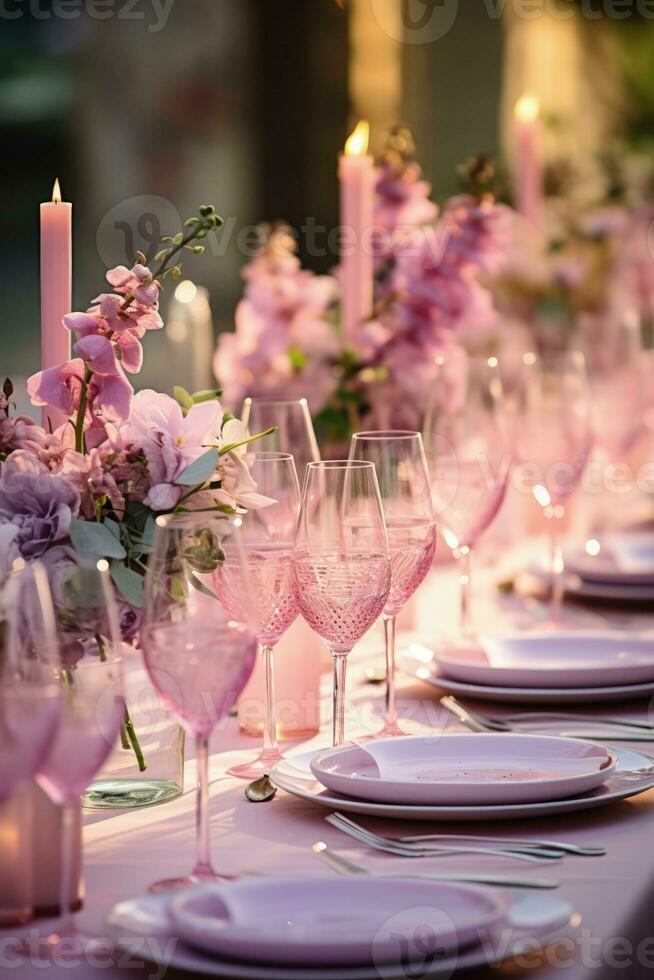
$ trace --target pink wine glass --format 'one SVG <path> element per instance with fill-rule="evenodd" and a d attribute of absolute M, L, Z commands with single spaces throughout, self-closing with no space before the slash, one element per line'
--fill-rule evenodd
<path fill-rule="evenodd" d="M 374 464 L 368 461 L 331 461 L 308 464 L 292 562 L 298 607 L 305 621 L 326 643 L 332 655 L 334 664 L 333 712 L 333 745 L 340 745 L 344 742 L 346 665 L 349 653 L 382 612 L 387 601 L 391 582 L 390 556 L 381 500 Z"/>
<path fill-rule="evenodd" d="M 273 655 L 275 646 L 297 617 L 298 611 L 291 566 L 291 558 L 300 506 L 300 493 L 294 459 L 290 454 L 256 452 L 248 456 L 251 475 L 257 484 L 258 492 L 272 499 L 272 503 L 243 517 L 242 535 L 249 574 L 249 586 L 254 591 L 249 598 L 256 615 L 256 629 L 263 669 L 265 688 L 263 749 L 252 762 L 232 767 L 228 772 L 240 778 L 255 779 L 269 773 L 272 766 L 283 757 L 277 743 Z M 242 605 L 247 585 L 240 576 L 241 564 L 236 555 L 232 555 L 214 572 L 214 588 L 226 607 L 237 619 L 243 615 Z"/>
<path fill-rule="evenodd" d="M 72 837 L 75 809 L 81 795 L 107 759 L 117 738 L 124 712 L 119 621 L 108 564 L 104 559 L 92 564 L 78 558 L 79 562 L 57 586 L 55 612 L 60 664 L 58 674 L 62 705 L 61 717 L 53 739 L 37 773 L 37 782 L 53 802 L 62 808 L 62 840 L 60 898 L 60 918 L 53 933 L 37 941 L 40 949 L 49 955 L 74 953 L 78 954 L 106 946 L 107 941 L 78 932 L 70 905 L 70 876 Z"/>
<path fill-rule="evenodd" d="M 436 539 L 428 472 L 422 438 L 418 432 L 393 430 L 355 433 L 351 439 L 350 460 L 368 460 L 374 463 L 379 486 L 389 545 L 391 562 L 391 586 L 382 614 L 385 637 L 386 665 L 386 712 L 384 725 L 379 735 L 383 737 L 396 736 L 405 734 L 398 722 L 395 688 L 395 635 L 397 615 L 425 578 L 433 562 Z"/>
<path fill-rule="evenodd" d="M 320 461 L 320 452 L 306 398 L 291 400 L 277 400 L 262 398 L 246 398 L 243 405 L 242 420 L 251 432 L 264 432 L 271 428 L 276 429 L 257 443 L 265 450 L 292 454 L 297 470 L 299 480 L 303 481 L 308 463 Z"/>
<path fill-rule="evenodd" d="M 196 738 L 198 782 L 196 817 L 196 863 L 191 873 L 183 877 L 158 882 L 151 886 L 151 891 L 163 891 L 195 883 L 225 879 L 216 874 L 211 863 L 209 828 L 209 738 L 215 727 L 226 716 L 249 679 L 256 657 L 256 618 L 249 600 L 253 595 L 241 533 L 241 519 L 199 512 L 157 517 L 154 548 L 148 564 L 142 645 L 146 667 L 154 687 L 188 733 Z M 215 572 L 221 565 L 237 561 L 244 594 L 238 611 L 227 607 L 220 595 L 212 589 Z"/>
<path fill-rule="evenodd" d="M 3 584 L 0 597 L 0 802 L 7 801 L 22 784 L 32 778 L 41 764 L 55 735 L 61 712 L 61 688 L 58 682 L 59 660 L 54 610 L 45 569 L 37 562 L 27 567 L 19 560 Z"/>
<path fill-rule="evenodd" d="M 503 396 L 496 358 L 470 358 L 461 372 L 458 362 L 453 369 L 444 356 L 436 360 L 436 375 L 429 395 L 423 430 L 423 435 L 428 461 L 435 518 L 447 543 L 462 561 L 460 631 L 462 638 L 475 636 L 471 613 L 472 578 L 472 553 L 480 537 L 496 517 L 504 500 L 510 469 L 509 443 L 503 417 Z"/>
<path fill-rule="evenodd" d="M 520 405 L 516 429 L 516 448 L 518 456 L 530 478 L 531 490 L 550 525 L 550 568 L 551 578 L 550 625 L 559 625 L 561 618 L 564 562 L 561 538 L 561 530 L 568 500 L 578 486 L 592 449 L 591 404 L 584 357 L 579 351 L 541 356 L 531 353 L 524 355 Z"/>

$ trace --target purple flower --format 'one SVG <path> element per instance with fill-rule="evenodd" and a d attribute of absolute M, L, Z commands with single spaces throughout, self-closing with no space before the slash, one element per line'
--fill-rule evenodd
<path fill-rule="evenodd" d="M 53 544 L 67 536 L 72 518 L 78 514 L 80 500 L 79 493 L 64 476 L 52 474 L 29 452 L 18 451 L 11 454 L 3 465 L 0 483 L 0 524 L 13 524 L 19 530 L 13 541 L 22 557 L 29 560 L 43 556 Z"/>
<path fill-rule="evenodd" d="M 133 641 L 140 629 L 142 620 L 142 611 L 121 600 L 118 601 L 119 624 L 122 639 L 126 642 Z"/>

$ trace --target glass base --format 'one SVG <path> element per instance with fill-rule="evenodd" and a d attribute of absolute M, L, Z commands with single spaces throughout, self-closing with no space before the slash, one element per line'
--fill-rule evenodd
<path fill-rule="evenodd" d="M 375 734 L 356 738 L 356 742 L 363 743 L 369 741 L 387 738 L 402 737 L 406 737 L 413 733 L 407 732 L 398 723 L 391 725 L 385 725 Z"/>
<path fill-rule="evenodd" d="M 153 894 L 159 894 L 191 887 L 200 884 L 222 883 L 221 884 L 232 882 L 236 879 L 232 876 L 214 874 L 204 874 L 200 875 L 192 873 L 188 875 L 175 878 L 165 879 L 155 882 L 149 886 L 148 891 Z"/>
<path fill-rule="evenodd" d="M 172 780 L 139 778 L 114 778 L 95 781 L 81 797 L 82 807 L 94 809 L 103 808 L 131 808 L 152 806 L 173 800 L 182 794 L 182 787 Z"/>
<path fill-rule="evenodd" d="M 247 763 L 240 764 L 232 767 L 228 770 L 228 774 L 248 781 L 258 779 L 269 774 L 273 766 L 283 758 L 282 753 L 278 750 L 271 750 L 266 752 L 261 752 L 257 758 Z"/>

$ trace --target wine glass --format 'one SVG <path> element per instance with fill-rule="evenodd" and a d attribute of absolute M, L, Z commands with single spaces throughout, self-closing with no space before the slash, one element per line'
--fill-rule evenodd
<path fill-rule="evenodd" d="M 578 350 L 565 353 L 543 355 L 525 354 L 523 358 L 523 374 L 519 411 L 516 426 L 516 449 L 533 494 L 549 523 L 550 535 L 550 570 L 551 576 L 550 625 L 560 624 L 563 590 L 564 561 L 561 540 L 561 526 L 566 514 L 566 503 L 578 485 L 593 446 L 590 397 L 584 357 Z"/>
<path fill-rule="evenodd" d="M 390 556 L 382 506 L 374 462 L 348 461 L 309 462 L 304 483 L 303 496 L 292 561 L 298 606 L 305 621 L 327 644 L 334 662 L 333 714 L 333 745 L 340 745 L 344 742 L 346 664 L 349 653 L 382 612 L 387 601 L 391 582 Z"/>
<path fill-rule="evenodd" d="M 92 563 L 78 559 L 57 583 L 55 597 L 55 620 L 60 662 L 58 674 L 61 700 L 61 717 L 50 746 L 37 772 L 37 782 L 53 803 L 62 807 L 62 841 L 60 899 L 60 918 L 53 933 L 36 941 L 40 949 L 51 955 L 73 949 L 77 953 L 104 947 L 106 941 L 78 933 L 70 906 L 70 884 L 71 852 L 75 807 L 81 795 L 105 762 L 116 740 L 124 714 L 119 621 L 108 565 L 105 560 Z M 32 951 L 34 942 L 27 944 Z"/>
<path fill-rule="evenodd" d="M 471 609 L 472 581 L 472 552 L 481 536 L 494 520 L 504 500 L 510 470 L 509 439 L 503 416 L 503 392 L 496 358 L 469 358 L 462 370 L 458 362 L 454 370 L 445 357 L 438 357 L 435 378 L 429 394 L 423 428 L 423 436 L 429 467 L 434 515 L 447 543 L 462 561 L 461 586 L 460 635 L 462 639 L 474 637 Z"/>
<path fill-rule="evenodd" d="M 158 882 L 151 886 L 151 891 L 162 891 L 195 883 L 225 879 L 216 874 L 211 864 L 208 814 L 209 792 L 208 760 L 210 736 L 215 727 L 228 713 L 247 682 L 255 662 L 256 650 L 255 618 L 249 599 L 253 595 L 241 533 L 241 518 L 221 516 L 213 512 L 198 511 L 157 517 L 154 548 L 150 557 L 146 579 L 142 646 L 146 668 L 156 690 L 189 734 L 196 738 L 198 782 L 196 818 L 196 864 L 190 875 Z M 239 562 L 243 594 L 238 613 L 228 607 L 212 587 L 215 572 L 223 562 Z"/>
<path fill-rule="evenodd" d="M 273 400 L 262 398 L 245 398 L 241 419 L 250 432 L 262 432 L 274 426 L 276 431 L 262 438 L 259 443 L 264 450 L 293 454 L 299 478 L 303 482 L 307 463 L 320 461 L 320 453 L 307 401 L 304 397 L 296 400 Z"/>
<path fill-rule="evenodd" d="M 48 751 L 60 720 L 61 706 L 61 689 L 58 681 L 59 661 L 54 611 L 46 573 L 38 562 L 26 567 L 19 559 L 1 587 L 0 600 L 0 802 L 6 802 L 22 784 L 33 777 Z"/>
<path fill-rule="evenodd" d="M 353 434 L 350 450 L 350 460 L 368 460 L 374 463 L 382 502 L 391 558 L 391 588 L 382 613 L 385 638 L 386 664 L 386 710 L 385 723 L 379 735 L 383 738 L 405 734 L 398 723 L 395 690 L 395 639 L 396 617 L 426 576 L 433 562 L 436 540 L 428 473 L 422 437 L 416 432 L 395 430 L 362 432 Z"/>
<path fill-rule="evenodd" d="M 228 772 L 240 778 L 255 779 L 269 773 L 272 765 L 283 758 L 277 744 L 273 655 L 274 647 L 297 617 L 298 611 L 292 575 L 291 558 L 300 504 L 300 492 L 293 456 L 287 453 L 257 452 L 249 455 L 250 471 L 260 493 L 274 500 L 272 504 L 243 516 L 242 534 L 249 572 L 249 584 L 257 621 L 257 634 L 262 662 L 265 686 L 264 725 L 264 745 L 257 758 L 250 762 L 232 767 Z M 246 586 L 241 576 L 241 565 L 237 555 L 232 554 L 214 573 L 214 588 L 225 606 L 237 620 L 242 614 L 242 604 Z"/>

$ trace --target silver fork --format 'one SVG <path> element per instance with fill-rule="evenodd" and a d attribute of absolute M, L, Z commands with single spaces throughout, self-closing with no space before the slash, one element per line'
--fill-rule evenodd
<path fill-rule="evenodd" d="M 413 842 L 403 843 L 378 835 L 335 813 L 325 818 L 328 823 L 359 842 L 371 848 L 402 857 L 414 858 L 471 853 L 505 857 L 536 863 L 544 863 L 563 858 L 563 852 L 544 849 L 486 847 L 479 845 L 466 844 L 458 845 L 443 845 L 433 844 L 422 846 Z"/>
<path fill-rule="evenodd" d="M 649 723 L 616 718 L 583 716 L 572 712 L 556 712 L 538 711 L 510 714 L 500 718 L 486 715 L 468 708 L 469 714 L 475 717 L 487 727 L 499 731 L 512 731 L 512 725 L 532 721 L 547 720 L 556 721 L 561 720 L 592 724 L 605 724 L 613 726 L 638 729 L 654 733 L 654 725 Z M 440 700 L 442 704 L 446 700 L 456 702 L 456 698 L 449 696 Z"/>
<path fill-rule="evenodd" d="M 558 887 L 559 882 L 553 879 L 545 878 L 525 878 L 502 875 L 488 874 L 409 874 L 406 873 L 389 877 L 413 878 L 436 881 L 467 882 L 509 887 L 517 887 L 541 889 L 552 889 Z M 312 847 L 313 852 L 339 874 L 350 875 L 364 875 L 371 874 L 367 870 L 351 861 L 340 856 L 331 851 L 324 842 L 318 841 Z"/>
<path fill-rule="evenodd" d="M 500 845 L 502 849 L 531 853 L 535 852 L 550 856 L 562 855 L 566 853 L 579 856 L 602 856 L 607 853 L 605 847 L 586 845 L 577 845 L 569 843 L 549 840 L 526 840 L 515 838 L 506 838 L 484 835 L 442 834 L 411 835 L 395 837 L 374 835 L 384 841 L 407 845 L 443 841 L 487 843 Z M 341 825 L 348 825 L 372 835 L 373 833 L 343 814 L 337 812 L 332 815 Z M 334 821 L 328 821 L 335 825 Z"/>
<path fill-rule="evenodd" d="M 506 720 L 491 718 L 479 712 L 463 706 L 455 697 L 449 695 L 440 699 L 440 704 L 454 715 L 468 727 L 475 732 L 517 733 L 522 734 L 526 733 L 524 728 L 517 728 Z M 607 739 L 617 741 L 632 741 L 645 742 L 654 741 L 654 730 L 641 730 L 620 728 L 617 723 L 610 723 L 611 730 L 602 731 L 594 730 L 607 723 L 599 722 L 595 723 L 592 718 L 587 720 L 591 730 L 574 729 L 557 732 L 561 737 L 585 738 L 590 740 L 599 739 Z"/>

